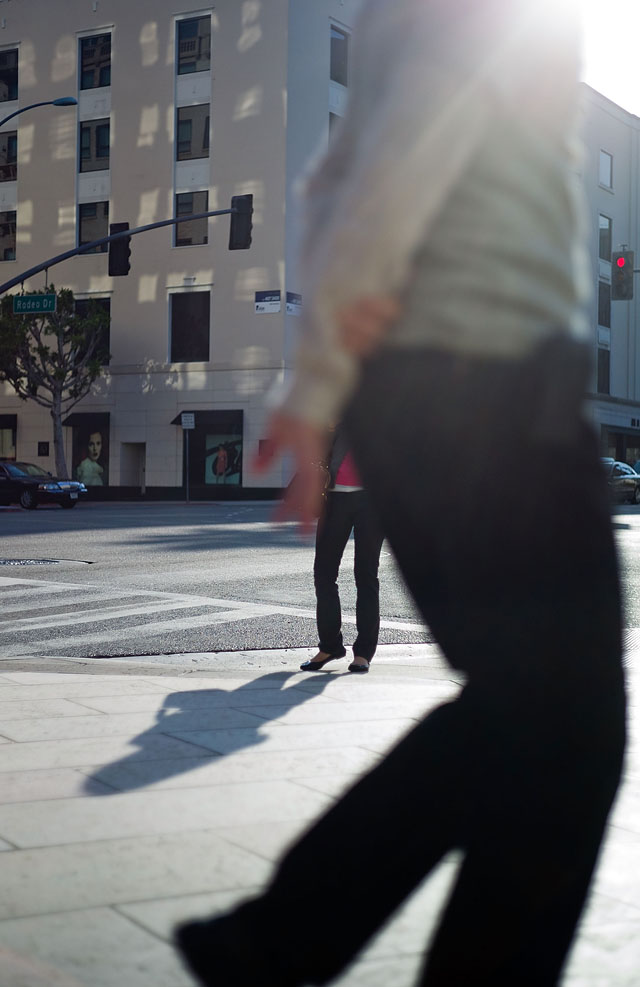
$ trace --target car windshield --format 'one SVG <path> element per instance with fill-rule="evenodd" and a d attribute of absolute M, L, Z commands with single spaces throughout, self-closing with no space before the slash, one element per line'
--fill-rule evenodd
<path fill-rule="evenodd" d="M 9 473 L 14 476 L 32 476 L 37 477 L 50 475 L 43 469 L 35 464 L 17 462 L 4 464 Z"/>

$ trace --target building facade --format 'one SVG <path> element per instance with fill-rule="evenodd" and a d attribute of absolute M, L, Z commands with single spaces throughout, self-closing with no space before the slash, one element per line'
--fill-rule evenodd
<path fill-rule="evenodd" d="M 252 476 L 248 466 L 266 432 L 266 395 L 290 370 L 301 304 L 296 274 L 295 183 L 310 156 L 328 142 L 331 126 L 344 112 L 348 93 L 350 33 L 361 0 L 221 0 L 213 7 L 192 7 L 187 0 L 67 0 L 52 7 L 49 0 L 0 0 L 0 120 L 37 102 L 73 95 L 77 107 L 39 107 L 17 115 L 0 128 L 0 284 L 63 251 L 108 234 L 110 223 L 128 222 L 132 227 L 229 206 L 232 195 L 252 194 L 254 205 L 253 243 L 249 251 L 228 251 L 228 216 L 186 222 L 132 237 L 130 275 L 109 278 L 107 248 L 84 253 L 49 270 L 48 282 L 73 289 L 80 312 L 94 298 L 109 316 L 107 367 L 92 389 L 64 421 L 68 470 L 89 484 L 95 496 L 173 496 L 185 491 L 187 474 L 193 498 L 262 496 L 277 492 L 288 481 L 287 464 L 278 464 L 265 478 Z M 638 187 L 640 120 L 583 85 L 586 156 L 583 177 L 589 205 L 594 294 L 592 318 L 594 368 L 589 407 L 605 453 L 633 462 L 640 458 L 640 353 L 637 302 L 611 302 L 611 252 L 624 243 L 640 252 Z M 54 471 L 51 419 L 37 403 L 19 401 L 9 386 L 0 384 L 0 456 L 30 461 Z M 44 287 L 43 273 L 24 283 L 26 292 Z M 193 429 L 182 428 L 183 412 L 192 416 Z"/>
<path fill-rule="evenodd" d="M 584 84 L 583 89 L 585 160 L 583 179 L 589 205 L 590 247 L 593 274 L 594 300 L 592 316 L 593 372 L 589 409 L 601 441 L 602 453 L 633 464 L 640 459 L 640 336 L 639 316 L 640 282 L 636 279 L 633 301 L 611 301 L 612 252 L 627 247 L 635 251 L 635 266 L 640 268 L 640 201 L 638 196 L 640 175 L 640 118 L 626 111 Z"/>
<path fill-rule="evenodd" d="M 131 237 L 131 271 L 127 277 L 109 277 L 107 247 L 79 255 L 48 271 L 48 282 L 73 289 L 80 308 L 95 298 L 109 316 L 109 363 L 92 389 L 64 421 L 69 472 L 86 478 L 96 496 L 170 496 L 185 489 L 188 446 L 181 413 L 194 415 L 188 437 L 189 488 L 192 497 L 259 496 L 283 487 L 287 464 L 258 479 L 247 468 L 266 429 L 265 395 L 289 370 L 301 302 L 295 272 L 295 181 L 310 156 L 328 140 L 331 123 L 344 112 L 348 83 L 349 36 L 359 0 L 219 0 L 214 7 L 193 7 L 183 0 L 66 0 L 53 8 L 48 0 L 14 0 L 0 5 L 0 118 L 40 101 L 74 95 L 77 108 L 40 107 L 17 115 L 0 130 L 0 284 L 63 251 L 109 234 L 110 223 L 128 222 L 132 228 L 182 215 L 229 207 L 233 195 L 252 194 L 254 207 L 253 243 L 248 251 L 228 251 L 229 216 L 186 222 Z M 31 402 L 19 402 L 8 385 L 0 385 L 0 455 L 30 461 L 54 470 L 51 421 L 46 410 Z M 44 287 L 44 272 L 23 284 L 26 292 Z"/>

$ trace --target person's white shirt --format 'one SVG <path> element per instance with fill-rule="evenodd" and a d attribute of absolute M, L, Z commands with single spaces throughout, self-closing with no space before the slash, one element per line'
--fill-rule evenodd
<path fill-rule="evenodd" d="M 590 295 L 588 259 L 579 231 L 585 222 L 577 173 L 579 146 L 574 133 L 578 94 L 579 34 L 574 0 L 368 0 L 355 27 L 348 110 L 327 152 L 313 165 L 305 183 L 301 278 L 303 297 L 302 329 L 295 373 L 282 407 L 296 418 L 320 425 L 336 419 L 356 382 L 359 366 L 338 339 L 336 314 L 343 306 L 367 296 L 395 294 L 404 305 L 414 285 L 416 258 L 426 249 L 422 276 L 435 275 L 420 299 L 420 319 L 402 318 L 387 341 L 392 345 L 433 345 L 504 356 L 522 354 L 548 330 L 586 334 L 585 304 Z M 481 178 L 472 167 L 482 154 L 504 196 L 487 197 L 483 212 L 470 219 L 454 212 L 460 191 L 482 195 Z M 494 292 L 487 304 L 472 289 L 495 274 Z M 460 257 L 457 266 L 441 262 L 456 249 Z"/>

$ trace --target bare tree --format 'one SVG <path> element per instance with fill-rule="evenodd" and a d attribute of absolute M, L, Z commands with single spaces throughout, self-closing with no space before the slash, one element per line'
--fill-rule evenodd
<path fill-rule="evenodd" d="M 52 285 L 32 294 L 56 294 L 56 311 L 43 314 L 13 314 L 13 296 L 7 295 L 0 301 L 0 379 L 10 383 L 20 399 L 33 401 L 48 409 L 52 419 L 56 474 L 61 478 L 68 477 L 64 446 L 62 421 L 72 407 L 86 395 L 108 361 L 109 355 L 105 342 L 109 316 L 96 302 L 90 304 L 86 316 L 77 314 L 73 292 L 69 289 L 56 290 Z"/>

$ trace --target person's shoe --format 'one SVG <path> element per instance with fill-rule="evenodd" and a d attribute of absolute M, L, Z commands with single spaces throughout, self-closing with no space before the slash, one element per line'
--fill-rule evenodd
<path fill-rule="evenodd" d="M 285 959 L 260 938 L 261 930 L 254 927 L 254 922 L 247 921 L 246 906 L 238 913 L 221 916 L 213 919 L 187 922 L 177 926 L 173 932 L 174 943 L 186 966 L 204 987 L 258 987 L 262 984 L 283 987 L 297 987 L 302 981 L 293 975 Z"/>
<path fill-rule="evenodd" d="M 358 673 L 362 674 L 368 672 L 370 667 L 370 662 L 363 658 L 358 658 L 356 657 L 352 663 L 348 666 L 348 670 L 353 673 Z"/>
<path fill-rule="evenodd" d="M 215 987 L 212 971 L 212 966 L 216 965 L 224 980 L 216 975 L 216 982 L 219 987 L 223 982 L 231 986 L 238 981 L 228 980 L 229 972 L 224 961 L 212 946 L 207 927 L 209 923 L 202 921 L 194 921 L 178 926 L 174 931 L 174 942 L 188 969 L 197 977 L 199 982 L 207 987 Z"/>
<path fill-rule="evenodd" d="M 300 665 L 300 670 L 308 672 L 313 672 L 318 671 L 324 667 L 329 662 L 345 656 L 343 655 L 337 655 L 327 654 L 323 652 L 319 652 L 314 658 L 307 660 Z"/>

